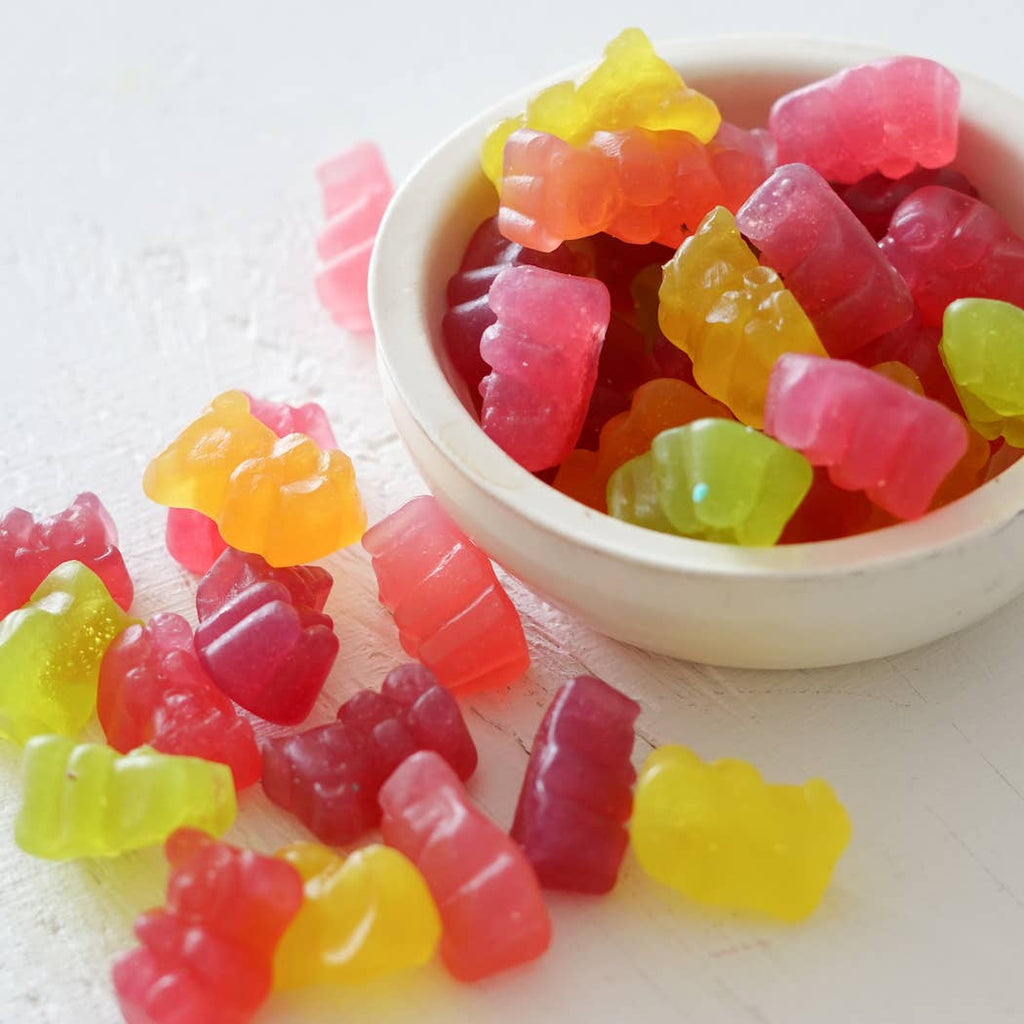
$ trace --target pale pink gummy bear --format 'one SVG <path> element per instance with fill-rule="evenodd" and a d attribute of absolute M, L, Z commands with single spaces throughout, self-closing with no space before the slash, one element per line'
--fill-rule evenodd
<path fill-rule="evenodd" d="M 736 220 L 741 233 L 760 251 L 760 261 L 777 272 L 811 319 L 827 351 L 834 356 L 845 356 L 910 319 L 915 307 L 904 279 L 882 254 L 871 235 L 818 172 L 803 164 L 787 164 L 776 169 L 739 210 Z"/>
<path fill-rule="evenodd" d="M 351 331 L 366 332 L 372 329 L 367 296 L 368 268 L 376 234 L 394 190 L 380 150 L 372 142 L 363 142 L 320 166 L 316 172 L 322 188 L 324 210 L 328 220 L 317 240 L 317 250 L 321 262 L 316 275 L 316 289 L 321 302 L 340 326 Z"/>
<path fill-rule="evenodd" d="M 926 513 L 940 484 L 967 451 L 968 437 L 964 420 L 938 402 L 923 397 L 877 373 L 853 362 L 789 353 L 776 360 L 770 379 L 765 408 L 764 432 L 803 454 L 813 466 L 827 466 L 832 483 L 843 489 L 864 491 L 874 503 L 900 519 L 914 519 Z"/>
<path fill-rule="evenodd" d="M 560 465 L 573 449 L 581 433 L 596 380 L 600 353 L 610 317 L 610 296 L 603 282 L 528 266 L 515 266 L 499 273 L 489 291 L 489 304 L 497 319 L 481 336 L 480 354 L 492 370 L 479 384 L 482 398 L 481 425 L 488 436 L 527 470 L 536 471 Z"/>
<path fill-rule="evenodd" d="M 780 162 L 805 162 L 831 181 L 850 184 L 876 171 L 896 179 L 920 167 L 938 168 L 952 161 L 957 154 L 960 86 L 952 72 L 936 62 L 917 57 L 903 56 L 888 58 L 850 68 L 778 98 L 771 111 L 768 127 L 778 142 Z"/>
<path fill-rule="evenodd" d="M 381 829 L 384 841 L 410 858 L 421 872 L 437 904 L 443 925 L 440 953 L 450 972 L 461 981 L 473 981 L 533 959 L 547 950 L 552 930 L 536 875 L 517 844 L 473 805 L 453 769 L 434 751 L 421 751 L 404 760 L 380 790 L 379 799 L 383 814 Z"/>

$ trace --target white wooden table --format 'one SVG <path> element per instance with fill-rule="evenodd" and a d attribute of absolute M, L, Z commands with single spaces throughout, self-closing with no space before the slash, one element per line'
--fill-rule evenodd
<path fill-rule="evenodd" d="M 372 520 L 422 489 L 380 402 L 371 341 L 348 338 L 332 326 L 311 292 L 312 240 L 320 216 L 311 172 L 315 162 L 364 136 L 379 140 L 398 178 L 437 140 L 470 114 L 524 82 L 594 54 L 632 17 L 656 37 L 763 29 L 858 36 L 939 57 L 1024 91 L 1019 49 L 1024 19 L 1016 0 L 980 0 L 969 9 L 866 3 L 807 14 L 798 0 L 686 8 L 660 0 L 641 12 L 609 3 L 555 5 L 545 0 L 482 7 L 455 0 L 389 4 L 296 0 L 286 4 L 177 0 L 175 4 L 9 0 L 0 10 L 0 503 L 54 512 L 81 489 L 96 489 L 114 514 L 138 592 L 136 613 L 192 612 L 194 581 L 173 564 L 162 545 L 163 512 L 143 499 L 139 480 L 146 459 L 214 394 L 232 385 L 288 401 L 321 401 L 357 467 Z M 645 878 L 629 859 L 614 895 L 598 900 L 552 895 L 555 944 L 543 961 L 475 986 L 458 986 L 437 965 L 366 988 L 319 990 L 270 1000 L 259 1021 L 488 1022 L 644 1019 L 705 1024 L 1005 1023 L 1024 1019 L 1024 772 L 1021 601 L 962 635 L 899 658 L 845 669 L 781 674 L 719 670 L 657 658 L 606 640 L 511 582 L 535 656 L 532 671 L 512 692 L 475 699 L 467 714 L 482 757 L 471 791 L 501 824 L 509 823 L 529 744 L 549 695 L 566 677 L 585 670 L 603 676 L 642 702 L 637 762 L 656 744 L 682 740 L 703 755 L 749 758 L 774 780 L 827 776 L 851 810 L 855 835 L 819 914 L 796 928 L 697 911 Z M 118 1019 L 107 973 L 112 955 L 131 944 L 131 919 L 163 898 L 165 872 L 159 850 L 107 861 L 55 865 L 25 857 L 12 843 L 12 823 L 18 803 L 18 753 L 4 744 L 0 759 L 0 1022 L 104 1022 Z M 337 624 L 343 650 L 315 718 L 326 719 L 345 695 L 378 681 L 402 656 L 366 558 L 358 547 L 326 560 L 337 581 L 328 608 Z M 246 794 L 230 839 L 268 851 L 305 833 L 257 789 Z"/>

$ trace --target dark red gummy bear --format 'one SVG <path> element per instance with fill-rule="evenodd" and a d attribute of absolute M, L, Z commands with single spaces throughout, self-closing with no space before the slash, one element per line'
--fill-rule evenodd
<path fill-rule="evenodd" d="M 355 695 L 338 710 L 338 721 L 294 735 L 270 739 L 263 745 L 263 786 L 269 798 L 298 817 L 321 840 L 330 845 L 347 845 L 380 822 L 377 792 L 394 769 L 413 752 L 429 749 L 441 755 L 464 780 L 476 768 L 477 752 L 455 699 L 424 666 L 414 663 L 398 667 L 387 676 L 380 692 L 366 690 Z"/>
<path fill-rule="evenodd" d="M 121 955 L 113 964 L 113 981 L 126 1024 L 244 1024 L 252 1018 L 271 990 L 274 950 L 303 901 L 303 883 L 297 871 L 286 861 L 230 846 L 194 829 L 180 829 L 169 837 L 164 848 L 171 868 L 165 907 L 142 914 L 135 922 L 135 932 L 142 947 Z"/>
<path fill-rule="evenodd" d="M 67 509 L 53 516 L 37 519 L 27 510 L 12 508 L 0 518 L 0 619 L 23 605 L 51 571 L 65 561 L 78 560 L 97 574 L 117 604 L 127 611 L 133 598 L 133 584 L 117 545 L 116 529 L 108 512 L 95 494 L 84 491 L 74 499 Z"/>
<path fill-rule="evenodd" d="M 629 840 L 626 825 L 632 811 L 632 788 L 637 776 L 630 760 L 639 705 L 603 681 L 591 676 L 578 676 L 558 690 L 536 734 L 510 835 L 521 845 L 543 886 L 595 894 L 608 892 L 614 885 Z"/>

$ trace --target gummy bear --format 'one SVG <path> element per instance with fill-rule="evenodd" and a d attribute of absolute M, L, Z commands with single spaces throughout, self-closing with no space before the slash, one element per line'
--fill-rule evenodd
<path fill-rule="evenodd" d="M 350 459 L 339 450 L 322 451 L 308 436 L 294 433 L 280 440 L 251 414 L 247 397 L 239 391 L 222 393 L 168 448 L 149 463 L 143 481 L 146 494 L 157 503 L 199 511 L 216 520 L 224 540 L 233 547 L 263 555 L 273 566 L 295 565 L 320 558 L 359 539 L 365 526 L 365 515 Z"/>
<path fill-rule="evenodd" d="M 729 411 L 699 390 L 681 381 L 669 378 L 657 378 L 640 385 L 635 391 L 628 411 L 615 416 L 607 422 L 601 431 L 597 451 L 573 450 L 561 465 L 553 482 L 555 488 L 598 511 L 605 511 L 608 482 L 612 474 L 623 464 L 647 451 L 655 437 L 664 430 L 703 418 L 729 418 Z"/>
<path fill-rule="evenodd" d="M 958 297 L 975 297 L 1001 300 L 1024 307 L 1024 242 L 994 210 L 981 201 L 948 188 L 933 186 L 918 190 L 901 203 L 893 215 L 887 233 L 878 246 L 906 281 L 920 310 L 924 325 L 940 327 L 947 306 Z"/>
<path fill-rule="evenodd" d="M 46 576 L 26 605 L 0 620 L 0 735 L 20 743 L 40 733 L 75 734 L 85 725 L 94 710 L 101 660 L 112 639 L 134 621 L 115 603 L 98 576 L 81 562 L 73 561 L 61 563 Z"/>
<path fill-rule="evenodd" d="M 525 129 L 515 131 L 506 144 L 499 227 L 509 239 L 542 251 L 551 251 L 564 241 L 606 232 L 628 243 L 640 244 L 657 241 L 675 249 L 713 206 L 720 205 L 735 211 L 767 177 L 771 167 L 749 155 L 755 148 L 743 130 L 729 125 L 725 133 L 707 146 L 685 132 L 653 132 L 637 128 L 622 134 L 599 132 L 582 148 L 574 148 L 555 136 Z"/>
<path fill-rule="evenodd" d="M 844 356 L 908 320 L 913 315 L 913 301 L 904 280 L 882 254 L 864 226 L 815 170 L 801 164 L 789 164 L 779 167 L 740 209 L 735 220 L 741 232 L 760 252 L 761 262 L 775 269 L 809 317 L 827 351 L 834 356 Z"/>
<path fill-rule="evenodd" d="M 15 826 L 15 841 L 26 853 L 53 860 L 115 855 L 157 844 L 181 826 L 193 826 L 220 835 L 230 827 L 236 815 L 235 790 L 229 768 L 221 763 L 160 753 L 143 746 L 123 756 L 105 744 L 89 743 L 76 745 L 71 738 L 49 735 L 33 737 L 25 747 L 23 801 Z"/>
<path fill-rule="evenodd" d="M 104 655 L 100 668 L 97 713 L 109 744 L 123 754 L 143 744 L 165 753 L 185 755 L 221 762 L 231 768 L 238 791 L 256 782 L 260 775 L 260 755 L 250 723 L 238 714 L 234 704 L 214 685 L 195 657 L 192 631 L 187 621 L 178 615 L 163 613 L 153 616 L 145 626 L 133 625 L 117 636 Z"/>
<path fill-rule="evenodd" d="M 358 333 L 372 330 L 367 293 L 368 270 L 376 234 L 393 193 L 393 187 L 381 153 L 374 143 L 364 142 L 322 164 L 316 172 L 322 188 L 324 213 L 329 219 L 317 239 L 317 250 L 321 263 L 316 274 L 316 288 L 320 301 L 341 327 Z"/>
<path fill-rule="evenodd" d="M 962 419 L 941 404 L 921 396 L 855 363 L 788 353 L 778 360 L 771 377 L 765 416 L 765 432 L 805 455 L 812 465 L 828 467 L 832 481 L 841 488 L 865 491 L 872 501 L 899 519 L 913 519 L 925 514 L 941 482 L 965 454 L 968 443 L 966 427 Z"/>
<path fill-rule="evenodd" d="M 119 606 L 127 612 L 133 599 L 133 585 L 117 545 L 116 530 L 108 512 L 95 494 L 86 491 L 76 496 L 68 508 L 53 516 L 36 519 L 31 513 L 19 508 L 11 508 L 0 519 L 0 619 L 25 604 L 47 575 L 64 561 L 78 561 L 96 573 Z"/>
<path fill-rule="evenodd" d="M 936 61 L 902 55 L 851 67 L 778 98 L 769 115 L 769 129 L 778 142 L 780 161 L 806 163 L 832 182 L 853 183 L 878 170 L 888 178 L 900 178 L 918 167 L 937 168 L 947 164 L 957 156 L 960 88 L 956 76 Z"/>
<path fill-rule="evenodd" d="M 677 534 L 676 529 L 666 515 L 661 505 L 651 452 L 647 452 L 631 459 L 617 468 L 608 481 L 606 501 L 608 514 L 615 518 L 651 530 L 669 534 Z"/>
<path fill-rule="evenodd" d="M 704 143 L 712 140 L 719 128 L 721 117 L 713 101 L 695 90 L 688 88 L 678 72 L 658 56 L 646 35 L 638 27 L 625 30 L 605 48 L 603 61 L 576 85 L 570 82 L 561 82 L 545 89 L 530 101 L 524 114 L 503 120 L 490 131 L 483 144 L 480 162 L 485 174 L 497 187 L 502 178 L 502 159 L 507 140 L 515 130 L 526 127 L 553 134 L 571 145 L 583 144 L 597 131 L 623 131 L 639 127 L 661 132 L 671 130 L 691 133 Z"/>
<path fill-rule="evenodd" d="M 500 273 L 489 290 L 489 303 L 497 319 L 483 334 L 479 353 L 492 369 L 479 385 L 482 398 L 481 424 L 485 433 L 509 455 L 531 472 L 559 465 L 574 446 L 581 432 L 596 379 L 600 352 L 610 316 L 610 301 L 606 287 L 600 282 L 528 266 L 508 268 Z"/>
<path fill-rule="evenodd" d="M 666 266 L 659 295 L 659 323 L 665 336 L 691 356 L 695 380 L 704 392 L 725 404 L 745 424 L 760 428 L 763 422 L 764 401 L 772 366 L 780 354 L 794 351 L 823 356 L 827 355 L 808 316 L 772 268 L 761 266 L 739 234 L 734 217 L 726 208 L 718 207 L 706 216 L 693 236 L 685 241 Z"/>
<path fill-rule="evenodd" d="M 851 536 L 894 523 L 898 521 L 879 510 L 862 491 L 850 491 L 838 487 L 831 481 L 827 469 L 819 467 L 814 470 L 814 477 L 809 491 L 787 524 L 778 541 L 780 545 L 819 542 Z"/>
<path fill-rule="evenodd" d="M 274 964 L 274 988 L 289 989 L 304 985 L 331 982 L 345 983 L 360 982 L 427 963 L 433 956 L 440 939 L 441 923 L 435 903 L 420 872 L 403 854 L 387 846 L 371 844 L 342 858 L 317 843 L 295 842 L 275 854 L 292 865 L 301 875 L 305 887 L 303 905 L 278 946 Z"/>
<path fill-rule="evenodd" d="M 381 828 L 384 841 L 409 857 L 422 873 L 439 909 L 443 926 L 440 955 L 451 973 L 461 981 L 473 981 L 533 959 L 545 952 L 550 942 L 550 923 L 535 873 L 517 844 L 472 804 L 452 768 L 436 753 L 424 751 L 407 758 L 380 789 L 380 803 L 383 813 Z"/>
<path fill-rule="evenodd" d="M 642 768 L 636 789 L 630 830 L 633 849 L 641 866 L 650 876 L 701 903 L 736 910 L 757 912 L 793 922 L 807 917 L 820 903 L 838 860 L 849 841 L 852 828 L 846 811 L 826 781 L 817 778 L 800 785 L 767 784 L 753 766 L 741 761 L 728 759 L 706 763 L 682 746 L 664 746 L 652 753 Z"/>
<path fill-rule="evenodd" d="M 247 1024 L 270 993 L 275 949 L 303 902 L 303 884 L 298 872 L 287 861 L 234 847 L 191 829 L 180 829 L 168 839 L 164 850 L 171 869 L 165 908 L 145 912 L 135 920 L 135 933 L 142 946 L 119 956 L 113 964 L 113 983 L 127 1024 Z"/>
<path fill-rule="evenodd" d="M 434 672 L 442 685 L 451 690 L 473 690 L 504 685 L 519 678 L 529 667 L 529 653 L 518 613 L 497 579 L 488 557 L 461 532 L 432 496 L 417 496 L 367 531 L 362 544 L 371 557 L 379 589 L 379 600 L 393 614 L 403 649 Z"/>
<path fill-rule="evenodd" d="M 579 676 L 559 688 L 546 713 L 534 740 L 510 835 L 522 846 L 542 886 L 596 894 L 609 892 L 615 883 L 628 842 L 626 827 L 632 804 L 632 787 L 637 775 L 630 762 L 639 705 L 603 681 L 591 676 Z"/>
<path fill-rule="evenodd" d="M 945 311 L 941 344 L 941 354 L 970 424 L 987 439 L 1003 436 L 1009 444 L 1024 448 L 1024 310 L 1015 305 L 986 298 L 966 298 L 953 301 Z"/>

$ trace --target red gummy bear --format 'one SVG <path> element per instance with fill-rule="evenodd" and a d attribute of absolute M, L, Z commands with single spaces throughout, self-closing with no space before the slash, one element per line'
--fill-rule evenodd
<path fill-rule="evenodd" d="M 537 878 L 520 847 L 472 804 L 452 768 L 435 752 L 420 752 L 406 759 L 381 788 L 379 796 L 383 814 L 381 829 L 384 841 L 409 857 L 422 873 L 436 901 L 444 925 L 440 951 L 447 968 L 459 980 L 473 981 L 533 959 L 545 952 L 550 942 L 550 924 Z"/>
<path fill-rule="evenodd" d="M 536 734 L 510 834 L 522 847 L 543 886 L 595 894 L 606 893 L 613 888 L 629 840 L 625 825 L 632 811 L 632 788 L 637 776 L 630 760 L 639 705 L 600 679 L 582 675 L 559 688 Z"/>
<path fill-rule="evenodd" d="M 260 775 L 260 755 L 250 723 L 239 715 L 233 703 L 214 685 L 195 657 L 192 631 L 186 620 L 177 615 L 164 613 L 153 616 L 145 626 L 133 625 L 117 636 L 106 651 L 100 668 L 97 713 L 109 744 L 123 754 L 145 743 L 165 753 L 197 757 L 223 763 L 231 768 L 238 791 L 257 781 Z"/>
<path fill-rule="evenodd" d="M 164 847 L 171 869 L 165 908 L 145 912 L 135 921 L 135 933 L 143 947 L 123 954 L 113 964 L 113 981 L 126 1024 L 244 1024 L 252 1018 L 271 990 L 274 950 L 303 901 L 303 881 L 294 867 L 283 859 L 264 856 L 216 841 L 196 829 L 179 829 L 169 837 Z"/>
<path fill-rule="evenodd" d="M 488 557 L 462 533 L 432 496 L 421 496 L 411 500 L 366 532 L 362 544 L 371 557 L 378 584 L 380 602 L 393 614 L 403 649 L 433 671 L 443 686 L 451 690 L 465 691 L 499 686 L 517 679 L 529 668 L 529 654 L 520 619 L 512 603 L 498 581 Z"/>
<path fill-rule="evenodd" d="M 0 619 L 24 605 L 49 573 L 63 562 L 74 560 L 81 562 L 98 575 L 118 605 L 127 612 L 133 599 L 133 585 L 117 545 L 116 529 L 108 512 L 95 494 L 84 492 L 76 496 L 68 508 L 53 516 L 37 519 L 24 509 L 12 508 L 0 518 Z"/>
<path fill-rule="evenodd" d="M 380 692 L 365 690 L 350 698 L 338 711 L 338 721 L 294 735 L 270 739 L 263 746 L 263 786 L 270 799 L 295 815 L 326 844 L 337 845 L 352 843 L 381 820 L 377 794 L 384 781 L 404 759 L 419 750 L 433 750 L 442 756 L 464 780 L 476 768 L 477 752 L 456 702 L 427 668 L 413 663 L 393 670 L 386 678 Z"/>

